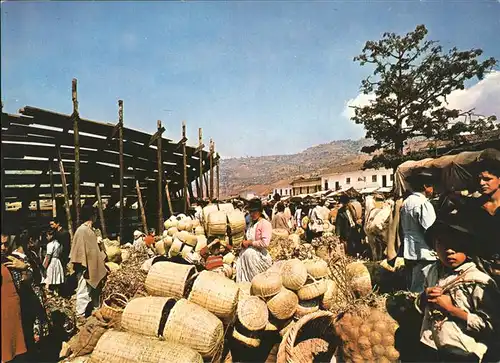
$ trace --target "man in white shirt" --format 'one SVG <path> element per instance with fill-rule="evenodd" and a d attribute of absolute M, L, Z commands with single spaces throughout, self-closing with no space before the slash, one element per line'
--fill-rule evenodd
<path fill-rule="evenodd" d="M 401 222 L 401 229 L 403 249 L 403 255 L 407 272 L 407 287 L 412 292 L 420 293 L 423 292 L 425 277 L 425 267 L 437 260 L 437 254 L 429 248 L 425 241 L 425 231 L 435 223 L 436 215 L 434 208 L 428 199 L 434 193 L 432 174 L 421 172 L 410 177 L 410 183 L 414 192 L 407 197 L 403 203 L 400 216 Z"/>

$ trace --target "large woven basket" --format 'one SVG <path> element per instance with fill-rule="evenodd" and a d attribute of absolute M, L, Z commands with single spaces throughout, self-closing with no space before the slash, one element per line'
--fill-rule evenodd
<path fill-rule="evenodd" d="M 194 283 L 190 294 L 188 300 L 195 303 L 211 312 L 221 319 L 228 319 L 233 317 L 236 309 L 239 289 L 235 282 L 217 273 L 209 271 L 202 271 L 199 275 Z"/>
<path fill-rule="evenodd" d="M 244 281 L 246 282 L 241 282 L 237 283 L 237 285 L 239 289 L 238 301 L 239 301 L 251 296 L 251 282 L 248 282 Z"/>
<path fill-rule="evenodd" d="M 319 297 L 325 293 L 327 289 L 327 285 L 325 279 L 320 279 L 315 281 L 308 283 L 298 290 L 297 294 L 300 300 L 310 300 Z"/>
<path fill-rule="evenodd" d="M 200 354 L 188 347 L 171 342 L 164 341 L 132 333 L 109 330 L 100 338 L 90 358 L 89 363 L 130 363 L 134 362 L 149 363 L 168 363 L 172 362 L 193 363 L 202 363 L 203 360 Z"/>
<path fill-rule="evenodd" d="M 173 297 L 178 299 L 184 297 L 189 285 L 190 278 L 195 274 L 195 267 L 191 265 L 186 265 L 169 262 L 157 262 L 150 269 L 145 282 L 145 286 L 146 290 L 149 294 L 154 296 Z"/>
<path fill-rule="evenodd" d="M 102 306 L 99 311 L 103 317 L 108 320 L 113 320 L 119 318 L 122 314 L 128 302 L 128 298 L 125 295 L 117 293 L 113 293 L 107 297 L 103 302 Z"/>
<path fill-rule="evenodd" d="M 167 340 L 187 346 L 197 351 L 205 358 L 210 358 L 217 354 L 222 348 L 224 331 L 222 322 L 216 316 L 205 309 L 195 304 L 184 299 L 180 299 L 175 305 L 170 312 L 163 333 L 163 337 Z"/>
<path fill-rule="evenodd" d="M 245 239 L 245 232 L 238 234 L 232 236 L 231 238 L 232 242 L 232 246 L 235 248 L 240 248 L 242 243 Z"/>
<path fill-rule="evenodd" d="M 227 216 L 231 232 L 231 235 L 237 235 L 243 233 L 245 230 L 246 225 L 245 216 L 242 211 L 236 210 L 235 210 L 228 213 Z"/>
<path fill-rule="evenodd" d="M 318 299 L 315 299 L 311 300 L 299 301 L 294 317 L 297 319 L 299 319 L 307 315 L 318 311 L 319 309 L 319 303 Z"/>
<path fill-rule="evenodd" d="M 265 302 L 256 296 L 252 296 L 242 300 L 238 304 L 237 311 L 238 319 L 242 326 L 247 329 L 251 331 L 256 331 L 263 330 L 266 326 L 269 321 L 269 312 L 267 306 Z"/>
<path fill-rule="evenodd" d="M 227 230 L 227 216 L 225 212 L 221 211 L 213 211 L 208 217 L 208 221 L 207 236 L 222 236 L 226 234 Z"/>
<path fill-rule="evenodd" d="M 281 277 L 279 273 L 266 271 L 255 276 L 252 280 L 252 287 L 251 291 L 252 295 L 258 296 L 264 298 L 273 296 L 277 294 L 281 291 L 282 287 L 282 281 Z"/>
<path fill-rule="evenodd" d="M 218 209 L 227 213 L 231 212 L 235 210 L 233 204 L 231 203 L 222 203 L 218 205 Z"/>
<path fill-rule="evenodd" d="M 205 230 L 203 226 L 199 225 L 200 226 L 195 227 L 195 235 L 205 235 Z"/>
<path fill-rule="evenodd" d="M 211 213 L 219 210 L 217 205 L 215 204 L 210 204 L 206 206 L 205 206 L 202 211 L 202 215 L 204 224 L 204 228 L 206 232 L 208 229 L 208 222 L 209 216 Z"/>
<path fill-rule="evenodd" d="M 283 288 L 279 293 L 268 301 L 267 300 L 267 305 L 270 312 L 275 318 L 282 320 L 290 318 L 294 315 L 299 301 L 297 295 L 293 292 L 289 290 Z"/>
<path fill-rule="evenodd" d="M 166 250 L 164 242 L 164 240 L 161 240 L 155 243 L 155 250 L 157 255 L 162 255 L 160 256 L 166 255 Z"/>
<path fill-rule="evenodd" d="M 165 319 L 168 312 L 167 309 L 168 303 L 173 306 L 176 299 L 164 297 L 139 297 L 129 302 L 122 315 L 122 327 L 126 330 L 131 332 L 148 336 L 156 336 L 161 335 L 160 327 L 163 319 Z"/>
<path fill-rule="evenodd" d="M 305 266 L 309 275 L 316 279 L 323 278 L 327 276 L 329 272 L 329 270 L 327 262 L 321 259 L 316 259 L 318 260 L 305 260 L 304 263 Z"/>
<path fill-rule="evenodd" d="M 283 284 L 286 288 L 295 291 L 300 289 L 304 285 L 306 281 L 308 276 L 306 266 L 300 260 L 296 259 L 292 259 L 285 262 L 281 269 L 281 273 Z"/>
<path fill-rule="evenodd" d="M 336 303 L 338 287 L 336 282 L 332 280 L 328 279 L 325 279 L 327 289 L 321 300 L 321 307 L 326 310 L 330 310 L 335 304 Z"/>
<path fill-rule="evenodd" d="M 338 343 L 334 333 L 333 322 L 334 314 L 326 311 L 319 311 L 303 317 L 296 322 L 285 335 L 279 347 L 277 361 L 279 363 L 300 363 L 323 362 L 330 362 L 334 356 Z"/>

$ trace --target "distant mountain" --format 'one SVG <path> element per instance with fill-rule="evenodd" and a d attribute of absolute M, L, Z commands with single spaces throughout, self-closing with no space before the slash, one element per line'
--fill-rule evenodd
<path fill-rule="evenodd" d="M 361 152 L 361 148 L 371 144 L 371 140 L 361 139 L 356 141 L 350 140 L 344 140 L 336 141 L 311 147 L 297 154 L 221 159 L 221 196 L 231 196 L 250 191 L 260 194 L 268 193 L 272 188 L 286 185 L 291 181 L 301 176 L 308 176 L 334 170 L 341 165 L 352 164 L 357 164 L 361 167 L 364 160 L 370 157 L 366 154 Z"/>

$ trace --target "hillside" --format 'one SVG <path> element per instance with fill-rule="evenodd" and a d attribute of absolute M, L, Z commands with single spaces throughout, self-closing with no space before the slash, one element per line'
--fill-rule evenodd
<path fill-rule="evenodd" d="M 340 165 L 356 163 L 361 166 L 363 161 L 367 159 L 367 155 L 360 151 L 363 146 L 370 145 L 370 141 L 366 139 L 354 140 L 342 140 L 311 147 L 297 154 L 223 159 L 221 163 L 221 196 L 232 196 L 248 191 L 252 191 L 258 194 L 265 194 L 274 187 L 284 186 L 294 179 L 300 176 L 307 176 L 322 172 L 334 170 Z"/>

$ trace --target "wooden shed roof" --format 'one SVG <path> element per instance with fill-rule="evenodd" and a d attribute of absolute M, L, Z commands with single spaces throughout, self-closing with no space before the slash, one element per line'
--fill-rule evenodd
<path fill-rule="evenodd" d="M 2 113 L 1 119 L 2 185 L 6 201 L 45 199 L 44 195 L 51 193 L 51 177 L 54 184 L 55 194 L 62 194 L 62 189 L 57 148 L 59 147 L 69 189 L 72 190 L 74 165 L 74 146 L 73 121 L 72 116 L 27 106 L 15 114 Z M 119 163 L 119 145 L 118 134 L 114 124 L 80 119 L 79 126 L 81 195 L 95 195 L 95 183 L 100 183 L 102 195 L 117 196 L 120 182 Z M 157 155 L 156 142 L 150 147 L 151 134 L 129 128 L 123 127 L 124 149 L 124 195 L 135 195 L 135 181 L 138 180 L 143 187 L 148 182 L 157 181 Z M 183 174 L 183 158 L 180 144 L 164 137 L 162 143 L 162 156 L 164 179 L 170 181 L 170 190 L 174 192 L 182 188 Z M 194 147 L 187 147 L 188 182 L 193 182 L 200 174 L 199 154 Z M 203 150 L 203 173 L 209 170 L 209 153 Z"/>

